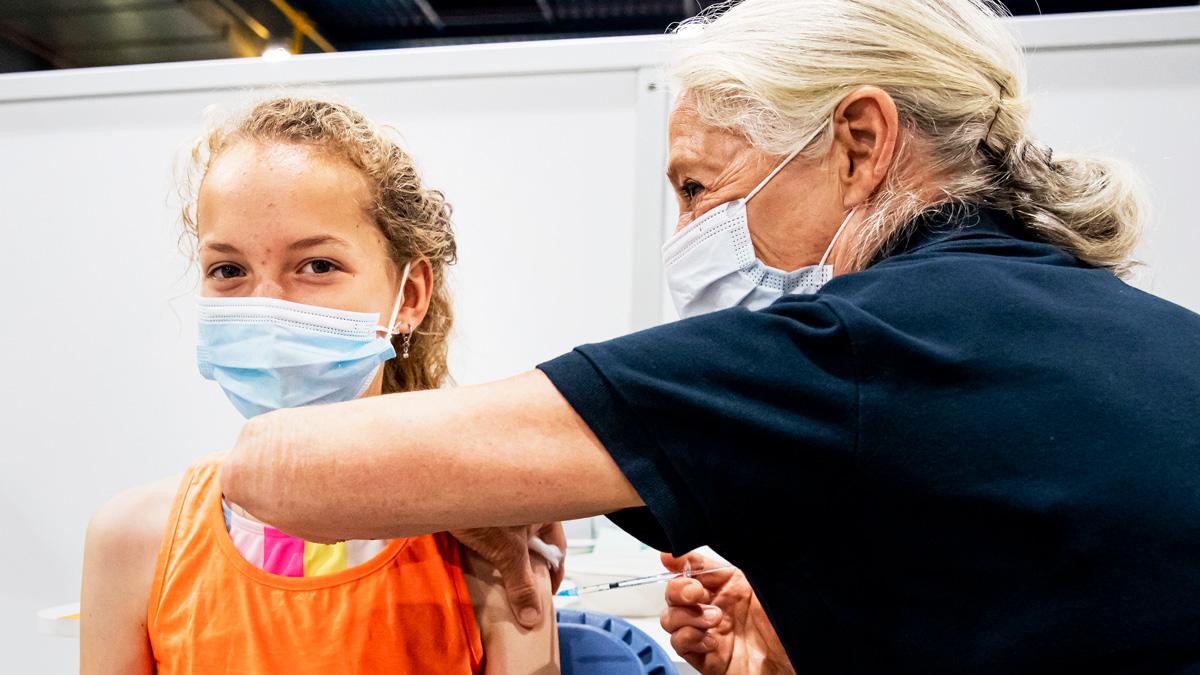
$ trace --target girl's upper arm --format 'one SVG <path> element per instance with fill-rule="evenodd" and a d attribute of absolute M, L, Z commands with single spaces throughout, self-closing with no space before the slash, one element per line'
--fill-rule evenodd
<path fill-rule="evenodd" d="M 559 673 L 559 654 L 555 616 L 552 600 L 550 573 L 544 562 L 534 556 L 533 567 L 543 598 L 542 616 L 546 617 L 537 628 L 527 629 L 517 623 L 510 606 L 500 573 L 489 562 L 463 548 L 464 571 L 484 649 L 485 675 L 522 674 L 555 675 Z"/>
<path fill-rule="evenodd" d="M 80 657 L 81 675 L 100 675 L 154 672 L 154 663 L 147 630 L 147 604 L 159 547 L 169 512 L 180 477 L 170 479 L 128 490 L 116 496 L 96 511 L 88 525 L 85 543 L 81 598 Z"/>

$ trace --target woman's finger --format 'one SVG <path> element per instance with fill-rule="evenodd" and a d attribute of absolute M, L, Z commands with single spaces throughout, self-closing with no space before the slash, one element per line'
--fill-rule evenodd
<path fill-rule="evenodd" d="M 692 627 L 685 627 L 671 634 L 671 646 L 679 655 L 694 654 L 704 654 L 710 652 L 715 646 L 715 640 L 709 636 L 703 631 Z"/>
<path fill-rule="evenodd" d="M 677 578 L 668 582 L 665 593 L 667 604 L 674 606 L 693 606 L 699 604 L 712 604 L 712 595 L 697 579 Z"/>
<path fill-rule="evenodd" d="M 455 531 L 451 534 L 461 543 L 478 554 L 500 572 L 511 608 L 519 624 L 527 628 L 536 628 L 542 620 L 542 592 L 531 564 L 529 549 L 529 531 L 525 526 L 483 528 Z"/>
<path fill-rule="evenodd" d="M 698 605 L 686 607 L 668 607 L 660 616 L 660 625 L 667 632 L 673 632 L 684 627 L 691 627 L 706 630 L 719 624 L 723 615 L 722 610 L 715 606 L 709 605 Z"/>

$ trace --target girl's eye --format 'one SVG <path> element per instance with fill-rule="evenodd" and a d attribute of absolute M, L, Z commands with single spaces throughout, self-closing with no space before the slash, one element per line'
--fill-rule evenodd
<path fill-rule="evenodd" d="M 306 271 L 315 274 L 326 274 L 337 269 L 336 265 L 330 261 L 321 259 L 317 259 L 308 262 L 302 267 L 302 271 Z"/>
<path fill-rule="evenodd" d="M 229 279 L 244 276 L 245 272 L 239 267 L 232 264 L 222 264 L 215 267 L 209 272 L 209 276 L 218 279 Z"/>

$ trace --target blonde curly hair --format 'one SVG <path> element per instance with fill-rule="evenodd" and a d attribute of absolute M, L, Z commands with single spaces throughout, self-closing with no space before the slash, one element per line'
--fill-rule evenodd
<path fill-rule="evenodd" d="M 197 238 L 197 200 L 201 183 L 214 158 L 239 141 L 294 143 L 315 146 L 347 159 L 364 173 L 373 189 L 369 213 L 388 243 L 388 253 L 399 274 L 405 262 L 425 258 L 431 267 L 433 288 L 428 311 L 421 325 L 413 331 L 407 359 L 393 358 L 384 365 L 383 393 L 389 393 L 436 388 L 448 380 L 447 343 L 453 320 L 451 300 L 445 281 L 446 267 L 456 262 L 457 250 L 451 224 L 452 208 L 440 191 L 425 187 L 410 156 L 398 143 L 392 130 L 375 124 L 345 104 L 313 98 L 283 96 L 264 100 L 229 118 L 210 122 L 204 133 L 192 144 L 180 184 L 184 234 L 194 257 Z M 398 353 L 402 351 L 404 335 L 391 338 Z"/>

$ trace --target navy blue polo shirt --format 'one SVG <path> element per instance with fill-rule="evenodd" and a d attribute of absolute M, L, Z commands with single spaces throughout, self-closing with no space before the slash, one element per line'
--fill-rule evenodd
<path fill-rule="evenodd" d="M 1033 237 L 1004 213 L 944 208 L 924 213 L 905 242 L 865 271 L 836 277 L 814 296 L 787 296 L 762 311 L 730 309 L 586 346 L 539 366 L 593 431 L 647 505 L 610 516 L 649 545 L 678 554 L 708 543 L 746 573 L 798 671 L 820 673 L 1200 672 L 1200 316 L 1135 288 Z"/>

